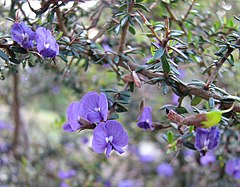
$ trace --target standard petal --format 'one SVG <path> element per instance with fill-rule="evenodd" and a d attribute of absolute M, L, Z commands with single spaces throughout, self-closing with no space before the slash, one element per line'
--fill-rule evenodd
<path fill-rule="evenodd" d="M 108 138 L 109 136 L 113 136 L 113 143 L 116 145 L 123 147 L 127 145 L 128 143 L 128 136 L 126 132 L 123 128 L 121 124 L 118 122 L 114 120 L 108 120 L 106 123 L 106 129 L 108 134 Z"/>
<path fill-rule="evenodd" d="M 86 118 L 87 113 L 91 112 L 92 111 L 97 111 L 99 107 L 98 104 L 98 102 L 99 98 L 98 93 L 94 92 L 88 92 L 88 93 L 84 95 L 80 101 L 80 115 L 84 118 Z"/>
<path fill-rule="evenodd" d="M 209 142 L 208 147 L 209 149 L 213 149 L 217 147 L 220 140 L 220 132 L 218 128 L 219 127 L 212 127 L 209 133 L 207 139 L 208 137 Z"/>
<path fill-rule="evenodd" d="M 99 100 L 99 104 L 100 112 L 104 121 L 108 120 L 107 119 L 108 113 L 108 101 L 106 95 L 104 93 L 100 93 Z"/>
<path fill-rule="evenodd" d="M 45 49 L 44 43 L 46 42 L 46 29 L 43 27 L 38 27 L 36 30 L 36 37 L 37 49 L 40 54 L 41 52 L 41 51 Z"/>
<path fill-rule="evenodd" d="M 196 133 L 195 144 L 195 148 L 199 151 L 201 151 L 204 147 L 205 144 L 204 143 L 207 139 L 207 138 L 209 131 L 208 129 L 198 128 L 197 127 Z"/>
<path fill-rule="evenodd" d="M 106 142 L 107 134 L 105 126 L 105 123 L 101 123 L 97 125 L 93 132 L 92 147 L 95 152 L 99 153 L 103 153 L 106 148 L 108 143 Z"/>
<path fill-rule="evenodd" d="M 69 121 L 76 121 L 77 123 L 79 116 L 80 118 L 80 113 L 79 115 L 80 109 L 80 103 L 77 101 L 73 102 L 69 105 L 69 106 L 66 112 L 68 120 Z"/>

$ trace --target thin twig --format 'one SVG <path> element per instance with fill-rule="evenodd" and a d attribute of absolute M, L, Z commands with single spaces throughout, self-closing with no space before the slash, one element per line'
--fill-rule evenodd
<path fill-rule="evenodd" d="M 220 69 L 224 63 L 231 54 L 233 51 L 235 49 L 229 46 L 227 51 L 223 57 L 221 57 L 220 61 L 217 63 L 214 70 L 207 81 L 206 86 L 205 84 L 205 89 L 208 89 L 211 84 L 215 79 Z M 240 38 L 236 40 L 235 45 L 240 45 Z"/>
<path fill-rule="evenodd" d="M 192 0 L 192 2 L 187 11 L 182 20 L 183 23 L 187 18 L 196 1 L 197 0 Z"/>
<path fill-rule="evenodd" d="M 166 7 L 166 9 L 170 15 L 171 19 L 177 23 L 181 28 L 182 30 L 185 34 L 186 36 L 188 33 L 186 29 L 185 29 L 182 21 L 181 21 L 177 18 L 176 17 L 171 10 L 168 5 L 164 6 Z"/>

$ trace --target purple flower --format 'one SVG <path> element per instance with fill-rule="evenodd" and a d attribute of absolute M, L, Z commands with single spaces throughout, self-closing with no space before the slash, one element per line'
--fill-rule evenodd
<path fill-rule="evenodd" d="M 65 182 L 61 182 L 60 187 L 69 187 L 69 185 Z"/>
<path fill-rule="evenodd" d="M 169 164 L 164 162 L 165 163 L 159 164 L 161 165 L 158 165 L 157 169 L 156 169 L 159 176 L 168 177 L 172 177 L 174 173 L 174 171 L 173 167 Z"/>
<path fill-rule="evenodd" d="M 81 138 L 81 140 L 83 144 L 87 144 L 89 141 L 88 137 L 85 137 L 85 136 Z"/>
<path fill-rule="evenodd" d="M 220 140 L 220 132 L 217 126 L 206 129 L 204 128 L 197 128 L 196 133 L 195 144 L 195 148 L 199 151 L 201 156 L 204 156 L 207 151 L 213 149 L 215 149 L 217 147 Z"/>
<path fill-rule="evenodd" d="M 38 27 L 36 30 L 36 35 L 37 49 L 40 54 L 44 57 L 48 57 L 52 58 L 59 54 L 59 47 L 55 39 L 52 35 L 50 31 L 43 27 Z"/>
<path fill-rule="evenodd" d="M 211 164 L 215 162 L 216 161 L 216 157 L 213 152 L 209 152 L 204 156 L 200 157 L 200 161 L 201 165 L 206 166 Z"/>
<path fill-rule="evenodd" d="M 179 96 L 177 96 L 174 92 L 172 95 L 171 103 L 175 105 L 177 105 L 179 103 L 178 98 L 179 100 Z"/>
<path fill-rule="evenodd" d="M 84 95 L 80 102 L 75 102 L 71 103 L 67 110 L 67 114 L 68 122 L 62 126 L 65 131 L 71 132 L 76 131 L 80 129 L 81 125 L 79 121 L 80 117 L 81 117 L 87 120 L 92 123 L 98 123 L 102 121 L 106 121 L 107 120 L 108 110 L 108 103 L 106 95 L 104 93 L 100 93 L 100 95 L 96 92 L 88 92 L 88 93 Z"/>
<path fill-rule="evenodd" d="M 76 171 L 74 170 L 70 170 L 68 171 L 64 172 L 66 171 L 59 171 L 58 173 L 58 177 L 63 180 L 64 180 L 74 177 L 76 175 Z"/>
<path fill-rule="evenodd" d="M 144 107 L 143 111 L 140 117 L 139 118 L 137 125 L 141 128 L 145 129 L 146 130 L 150 128 L 152 130 L 153 130 L 152 123 L 152 108 L 150 107 Z"/>
<path fill-rule="evenodd" d="M 119 182 L 118 187 L 134 187 L 135 186 L 135 182 L 132 180 L 123 180 Z"/>
<path fill-rule="evenodd" d="M 33 48 L 33 42 L 35 39 L 35 32 L 34 32 L 28 27 L 23 23 L 25 22 L 22 22 L 18 23 L 14 23 L 11 30 L 12 39 L 15 41 L 24 48 L 29 49 L 29 48 Z"/>
<path fill-rule="evenodd" d="M 240 160 L 239 158 L 236 158 L 228 160 L 225 166 L 225 172 L 230 176 L 236 179 L 240 179 Z"/>
<path fill-rule="evenodd" d="M 92 145 L 93 150 L 98 153 L 103 153 L 105 150 L 106 148 L 106 155 L 109 159 L 109 155 L 112 150 L 115 150 L 121 154 L 125 151 L 122 150 L 122 147 L 126 146 L 128 143 L 128 136 L 126 132 L 123 128 L 121 124 L 118 122 L 113 120 L 109 120 L 105 122 L 102 122 L 96 126 L 96 127 L 93 132 L 93 136 Z"/>

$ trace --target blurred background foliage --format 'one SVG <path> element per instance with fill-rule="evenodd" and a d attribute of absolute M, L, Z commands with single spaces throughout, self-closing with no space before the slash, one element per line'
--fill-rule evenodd
<path fill-rule="evenodd" d="M 79 133 L 67 133 L 62 131 L 62 126 L 65 121 L 65 111 L 70 103 L 80 99 L 85 92 L 111 88 L 122 90 L 124 83 L 111 68 L 110 64 L 89 63 L 90 59 L 75 54 L 64 57 L 64 52 L 62 59 L 57 58 L 54 63 L 47 61 L 31 63 L 26 59 L 26 67 L 18 66 L 18 81 L 19 89 L 17 95 L 20 101 L 21 130 L 20 130 L 17 150 L 18 154 L 14 155 L 11 148 L 14 134 L 14 122 L 13 103 L 16 96 L 13 92 L 14 79 L 11 71 L 1 71 L 1 76 L 5 76 L 5 80 L 0 82 L 0 182 L 0 186 L 86 186 L 90 187 L 111 186 L 134 186 L 138 187 L 149 186 L 187 186 L 191 187 L 200 186 L 239 186 L 236 180 L 224 174 L 224 164 L 227 158 L 226 154 L 236 154 L 240 153 L 239 140 L 239 124 L 236 131 L 229 129 L 222 135 L 222 139 L 230 138 L 232 152 L 225 151 L 223 146 L 216 150 L 216 161 L 206 166 L 201 164 L 199 154 L 183 147 L 179 147 L 177 151 L 167 154 L 167 143 L 161 138 L 168 130 L 143 131 L 136 126 L 139 110 L 139 102 L 145 97 L 147 105 L 153 106 L 153 120 L 160 122 L 166 119 L 164 111 L 158 111 L 162 106 L 168 104 L 177 104 L 176 97 L 169 88 L 167 95 L 163 95 L 160 85 L 152 85 L 144 84 L 141 89 L 136 88 L 131 96 L 130 104 L 125 105 L 129 112 L 119 114 L 120 120 L 129 133 L 130 141 L 122 156 L 112 153 L 109 160 L 102 154 L 95 154 L 91 148 L 91 130 L 85 130 Z M 219 49 L 216 44 L 212 44 L 220 34 L 224 36 L 238 29 L 239 22 L 233 16 L 239 14 L 240 4 L 238 0 L 203 0 L 196 2 L 184 24 L 186 35 L 180 38 L 188 44 L 189 55 L 192 49 L 197 49 L 189 56 L 189 60 L 178 59 L 178 69 L 181 73 L 181 80 L 188 82 L 194 79 L 206 80 L 208 74 L 201 73 L 219 57 L 213 55 Z M 111 22 L 112 31 L 106 31 L 96 38 L 96 33 L 104 27 L 109 27 L 108 22 L 124 1 L 113 0 L 101 1 L 90 1 L 83 3 L 68 2 L 66 6 L 61 7 L 63 12 L 70 10 L 63 19 L 69 32 L 72 26 L 77 30 L 82 30 L 82 36 L 96 41 L 107 51 L 118 49 L 119 38 L 114 31 L 118 32 L 113 22 Z M 170 17 L 170 24 L 171 30 L 182 30 L 181 20 L 186 13 L 192 1 L 184 0 L 146 0 L 142 2 L 151 12 L 144 15 L 153 24 L 164 24 L 166 18 Z M 26 1 L 6 1 L 2 0 L 0 4 L 0 37 L 9 35 L 12 23 L 5 17 L 13 17 L 17 8 L 20 15 L 30 17 L 29 22 L 35 28 L 38 23 L 54 30 L 57 26 L 55 15 L 50 11 L 37 15 L 31 12 Z M 128 35 L 127 46 L 130 50 L 134 47 L 138 47 L 138 55 L 134 56 L 135 60 L 138 64 L 145 64 L 151 57 L 151 40 L 146 36 L 148 31 L 144 25 L 144 31 L 135 21 L 134 31 Z M 239 71 L 240 65 L 238 59 L 234 67 L 227 64 L 221 70 L 218 86 L 228 91 L 234 95 L 240 95 L 239 85 L 240 77 Z M 171 163 L 174 169 L 174 174 L 168 178 L 157 172 L 157 166 L 164 162 Z M 185 98 L 182 105 L 190 110 L 190 99 Z M 40 1 L 29 1 L 36 10 Z M 59 38 L 59 42 L 68 42 L 67 37 Z M 201 102 L 202 108 L 206 106 L 208 102 Z M 84 28 L 93 27 L 85 33 Z M 232 54 L 237 58 L 239 54 Z M 73 6 L 75 11 L 70 11 Z M 56 30 L 56 36 L 60 31 Z M 101 11 L 101 16 L 97 16 Z M 65 172 L 65 177 L 61 175 Z"/>

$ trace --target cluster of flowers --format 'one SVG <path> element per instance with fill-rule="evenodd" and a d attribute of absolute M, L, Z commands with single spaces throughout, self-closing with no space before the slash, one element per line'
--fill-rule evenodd
<path fill-rule="evenodd" d="M 207 128 L 198 128 L 196 129 L 195 148 L 199 151 L 201 156 L 204 156 L 207 151 L 210 150 L 214 149 L 218 146 L 220 139 L 220 132 L 218 128 L 219 127 L 213 126 L 215 127 Z M 139 118 L 138 121 L 137 125 L 141 128 L 146 130 L 149 129 L 153 130 L 152 113 L 152 108 L 150 107 L 144 107 L 142 113 Z"/>
<path fill-rule="evenodd" d="M 52 35 L 50 31 L 43 27 L 37 27 L 36 32 L 32 31 L 29 27 L 24 24 L 24 22 L 20 22 L 20 23 L 17 22 L 13 24 L 11 31 L 12 39 L 24 48 L 26 49 L 30 49 L 34 47 L 34 43 L 36 40 L 36 46 L 39 53 L 44 57 L 48 57 L 52 58 L 59 54 L 59 47 L 55 39 Z"/>
<path fill-rule="evenodd" d="M 103 93 L 89 92 L 84 95 L 82 99 L 79 101 L 74 102 L 70 104 L 66 112 L 68 121 L 63 125 L 63 129 L 68 132 L 73 132 L 81 130 L 84 126 L 81 121 L 84 120 L 91 124 L 95 124 L 96 126 L 93 131 L 92 147 L 94 151 L 98 153 L 103 153 L 106 149 L 106 156 L 109 157 L 111 151 L 114 150 L 122 154 L 124 151 L 121 149 L 128 144 L 128 136 L 126 131 L 125 131 L 120 123 L 114 120 L 108 120 L 108 101 L 106 95 Z"/>

